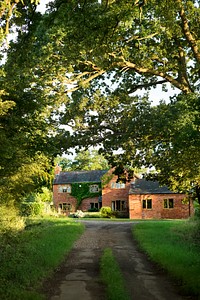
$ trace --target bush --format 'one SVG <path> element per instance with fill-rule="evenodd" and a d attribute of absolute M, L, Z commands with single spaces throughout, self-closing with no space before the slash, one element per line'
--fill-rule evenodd
<path fill-rule="evenodd" d="M 0 205 L 0 233 L 8 233 L 10 234 L 18 231 L 24 229 L 25 224 L 23 218 L 19 216 L 19 211 L 14 207 L 15 206 L 11 204 L 9 205 Z"/>
<path fill-rule="evenodd" d="M 102 207 L 100 210 L 100 214 L 102 218 L 110 218 L 114 216 L 113 212 L 110 207 Z"/>
<path fill-rule="evenodd" d="M 200 219 L 200 204 L 199 203 L 195 201 L 194 203 L 195 215 L 196 218 Z"/>
<path fill-rule="evenodd" d="M 51 203 L 53 198 L 52 192 L 46 187 L 42 187 L 42 192 L 40 193 L 36 193 L 35 196 L 35 201 L 38 202 L 46 202 Z"/>
<path fill-rule="evenodd" d="M 89 209 L 88 208 L 88 212 L 98 212 L 100 210 L 98 208 L 94 207 Z"/>
<path fill-rule="evenodd" d="M 100 218 L 100 213 L 98 212 L 89 212 L 85 214 L 84 218 Z"/>
<path fill-rule="evenodd" d="M 20 208 L 22 216 L 33 216 L 41 214 L 44 208 L 44 207 L 43 203 L 33 202 L 25 202 L 21 203 L 21 210 Z"/>

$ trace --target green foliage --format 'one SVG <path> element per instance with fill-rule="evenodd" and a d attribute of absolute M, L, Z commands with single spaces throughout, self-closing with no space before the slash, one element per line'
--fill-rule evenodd
<path fill-rule="evenodd" d="M 103 282 L 106 286 L 106 289 L 107 299 L 112 300 L 117 300 L 115 299 L 122 300 L 126 300 L 130 299 L 130 297 L 127 292 L 124 279 L 119 267 L 119 266 L 110 248 L 106 248 L 104 251 L 103 255 L 101 258 L 100 267 L 101 277 Z"/>
<path fill-rule="evenodd" d="M 146 127 L 148 130 L 146 134 L 146 139 L 143 135 L 143 140 L 147 139 L 147 134 L 151 134 L 149 140 L 140 144 L 143 145 L 143 162 L 148 165 L 151 163 L 159 173 L 153 175 L 155 179 L 157 177 L 161 183 L 168 184 L 172 189 L 187 193 L 192 192 L 195 197 L 198 197 L 198 191 L 200 183 L 200 154 L 198 150 L 200 144 L 199 129 L 200 120 L 199 116 L 200 100 L 200 95 L 196 94 L 191 95 L 180 95 L 176 97 L 168 104 L 163 103 L 158 106 L 151 109 L 151 118 Z"/>
<path fill-rule="evenodd" d="M 18 209 L 15 207 L 14 206 L 12 202 L 4 205 L 2 203 L 0 206 L 0 237 L 2 234 L 11 235 L 15 234 L 19 231 L 23 230 L 25 225 L 24 220 L 20 215 Z"/>
<path fill-rule="evenodd" d="M 94 207 L 89 209 L 88 208 L 88 212 L 98 212 L 100 210 L 98 208 Z"/>
<path fill-rule="evenodd" d="M 146 1 L 99 1 L 79 0 L 62 1 L 58 0 L 52 1 L 49 10 L 43 16 L 35 11 L 35 5 L 39 1 L 3 1 L 0 5 L 1 10 L 2 40 L 7 35 L 9 23 L 15 25 L 18 36 L 15 42 L 11 43 L 7 52 L 8 58 L 1 71 L 0 130 L 0 151 L 1 155 L 0 176 L 0 194 L 5 202 L 5 190 L 9 192 L 9 197 L 18 201 L 26 194 L 38 188 L 40 175 L 34 171 L 34 178 L 29 172 L 23 178 L 20 174 L 25 166 L 32 166 L 40 154 L 50 160 L 63 152 L 67 152 L 70 147 L 87 148 L 91 146 L 101 145 L 103 151 L 113 163 L 113 151 L 121 149 L 118 161 L 131 167 L 135 166 L 156 167 L 161 182 L 169 184 L 175 189 L 188 190 L 192 182 L 196 189 L 195 193 L 200 203 L 199 172 L 199 101 L 200 55 L 198 38 L 200 34 L 199 26 L 200 18 L 199 1 L 169 1 L 167 6 L 165 1 Z M 146 91 L 159 85 L 165 89 L 166 82 L 178 89 L 182 94 L 167 105 L 162 103 L 156 108 L 152 108 L 147 94 L 143 98 L 132 94 L 144 88 Z M 86 157 L 81 157 L 83 164 L 75 163 L 73 168 L 91 167 Z M 70 131 L 61 129 L 61 125 L 71 126 Z M 50 174 L 47 167 L 45 173 Z"/>
<path fill-rule="evenodd" d="M 102 156 L 104 155 L 99 154 L 97 150 L 91 150 L 93 151 L 85 150 L 87 151 L 82 151 L 76 154 L 76 155 L 73 160 L 70 160 L 64 157 L 57 157 L 55 160 L 55 164 L 59 164 L 61 167 L 63 172 L 67 171 L 86 170 L 105 170 L 109 169 L 108 161 Z"/>
<path fill-rule="evenodd" d="M 82 151 L 77 154 L 72 163 L 72 170 L 105 170 L 109 168 L 107 160 L 103 157 L 104 156 L 100 154 L 99 155 L 97 150 L 91 150 L 93 151 L 86 150 L 88 151 Z"/>
<path fill-rule="evenodd" d="M 198 243 L 196 237 L 196 229 L 199 229 L 198 222 L 184 221 L 162 221 L 158 222 L 150 221 L 146 222 L 140 223 L 133 227 L 133 232 L 134 236 L 138 241 L 141 247 L 153 261 L 157 263 L 164 269 L 174 278 L 176 278 L 181 285 L 181 287 L 187 294 L 199 297 L 200 285 L 200 275 L 199 270 L 200 266 L 199 249 L 200 245 L 198 235 Z"/>
<path fill-rule="evenodd" d="M 52 192 L 46 187 L 42 187 L 42 192 L 40 193 L 31 193 L 27 195 L 27 196 L 23 198 L 23 202 L 21 203 L 20 204 L 20 210 L 22 215 L 25 216 L 33 216 L 40 215 L 45 213 L 45 209 L 47 209 L 48 203 L 49 205 L 52 201 Z"/>
<path fill-rule="evenodd" d="M 100 214 L 102 218 L 110 218 L 114 217 L 114 213 L 111 209 L 110 207 L 102 207 L 100 210 Z"/>
<path fill-rule="evenodd" d="M 21 26 L 25 23 L 27 15 L 32 13 L 32 15 L 36 5 L 39 3 L 39 0 L 30 0 L 25 2 L 22 0 L 17 0 L 13 1 L 9 0 L 7 1 L 1 1 L 0 6 L 0 26 L 1 24 L 0 33 L 0 45 L 2 46 L 4 40 L 12 31 L 9 24 L 17 26 L 16 25 Z"/>
<path fill-rule="evenodd" d="M 194 217 L 198 218 L 199 220 L 200 218 L 200 204 L 195 201 L 193 203 L 195 212 Z"/>
<path fill-rule="evenodd" d="M 22 217 L 23 216 L 36 216 L 42 214 L 44 210 L 44 205 L 43 203 L 35 202 L 22 202 L 20 205 L 20 209 Z"/>
<path fill-rule="evenodd" d="M 112 173 L 108 172 L 104 174 L 101 179 L 102 183 L 102 187 L 104 188 L 110 181 L 113 177 L 115 175 Z"/>
<path fill-rule="evenodd" d="M 51 168 L 50 159 L 45 156 L 41 154 L 34 157 L 35 158 L 26 157 L 24 160 L 22 165 L 16 171 L 8 164 L 6 168 L 2 167 L 0 171 L 1 175 L 0 184 L 0 193 L 1 203 L 5 203 L 9 200 L 15 201 L 13 202 L 18 203 L 24 200 L 24 197 L 37 191 L 40 190 L 43 185 L 50 187 L 51 186 L 53 177 L 51 173 Z"/>
<path fill-rule="evenodd" d="M 90 210 L 88 210 L 88 211 L 84 216 L 85 219 L 94 219 L 98 218 L 99 219 L 101 217 L 99 212 L 94 212 Z"/>
<path fill-rule="evenodd" d="M 47 187 L 43 187 L 41 188 L 42 192 L 40 193 L 36 193 L 35 197 L 35 201 L 38 202 L 43 202 L 43 203 L 45 202 L 50 203 L 52 202 L 53 196 L 51 189 L 50 191 Z"/>
<path fill-rule="evenodd" d="M 97 196 L 101 196 L 101 183 L 83 182 L 79 183 L 72 183 L 71 186 L 71 195 L 75 197 L 77 200 L 77 208 L 79 207 L 83 199 L 97 197 Z M 90 192 L 90 186 L 93 184 L 98 185 L 99 187 L 99 192 L 93 193 Z"/>
<path fill-rule="evenodd" d="M 32 220 L 36 226 L 30 226 L 22 232 L 9 240 L 9 243 L 5 243 L 1 241 L 1 251 L 0 294 L 2 300 L 33 299 L 43 299 L 43 295 L 39 295 L 37 291 L 41 288 L 41 284 L 44 278 L 46 278 L 51 275 L 64 259 L 66 255 L 71 249 L 75 241 L 84 230 L 83 226 L 79 223 L 75 223 L 64 218 L 39 218 Z"/>

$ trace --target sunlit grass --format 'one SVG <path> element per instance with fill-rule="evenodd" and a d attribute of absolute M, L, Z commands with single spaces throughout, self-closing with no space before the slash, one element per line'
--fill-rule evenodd
<path fill-rule="evenodd" d="M 24 299 L 42 299 L 42 296 L 35 292 L 40 286 L 43 279 L 51 274 L 56 267 L 60 264 L 73 245 L 74 241 L 80 236 L 84 229 L 83 225 L 72 220 L 66 220 L 66 218 L 44 218 L 42 219 L 37 219 L 36 225 L 27 227 L 27 229 L 14 236 L 10 236 L 6 239 L 2 239 L 0 250 L 1 254 L 0 259 L 1 272 L 0 273 L 0 298 L 8 300 L 9 299 L 15 300 Z"/>
<path fill-rule="evenodd" d="M 129 300 L 130 298 L 127 291 L 125 287 L 125 282 L 121 272 L 118 264 L 110 248 L 106 248 L 108 249 L 105 249 L 103 255 L 101 259 L 100 267 L 101 271 L 101 276 L 102 280 L 106 287 L 106 292 L 107 298 L 105 299 L 112 300 Z"/>
<path fill-rule="evenodd" d="M 197 243 L 195 237 L 196 229 L 199 223 L 186 221 L 162 221 L 158 222 L 141 222 L 133 227 L 133 232 L 134 236 L 138 241 L 140 246 L 148 255 L 153 261 L 157 263 L 182 285 L 182 290 L 188 294 L 200 296 L 200 244 Z"/>

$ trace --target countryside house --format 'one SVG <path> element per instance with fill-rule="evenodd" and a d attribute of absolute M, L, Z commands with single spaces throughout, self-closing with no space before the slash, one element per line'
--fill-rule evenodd
<path fill-rule="evenodd" d="M 89 210 L 98 210 L 103 206 L 111 207 L 112 211 L 117 211 L 118 215 L 132 219 L 160 219 L 164 218 L 169 219 L 177 219 L 188 218 L 193 212 L 193 208 L 192 203 L 185 201 L 186 195 L 171 191 L 165 186 L 160 186 L 158 182 L 141 179 L 137 176 L 133 176 L 132 181 L 118 182 L 118 176 L 113 174 L 111 170 L 76 171 L 68 172 L 61 172 L 60 166 L 56 166 L 55 177 L 53 184 L 53 199 L 55 208 L 62 213 L 67 215 L 71 212 L 74 212 L 78 209 L 85 212 Z"/>

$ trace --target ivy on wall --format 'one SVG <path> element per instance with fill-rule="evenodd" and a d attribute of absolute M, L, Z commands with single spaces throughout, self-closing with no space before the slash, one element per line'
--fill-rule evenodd
<path fill-rule="evenodd" d="M 97 197 L 97 196 L 101 196 L 102 192 L 101 191 L 101 183 L 91 182 L 82 182 L 80 183 L 72 183 L 71 186 L 71 195 L 77 199 L 77 207 L 79 207 L 83 199 Z M 98 185 L 99 189 L 99 191 L 94 193 L 91 193 L 90 190 L 90 186 L 96 184 L 94 185 Z"/>

